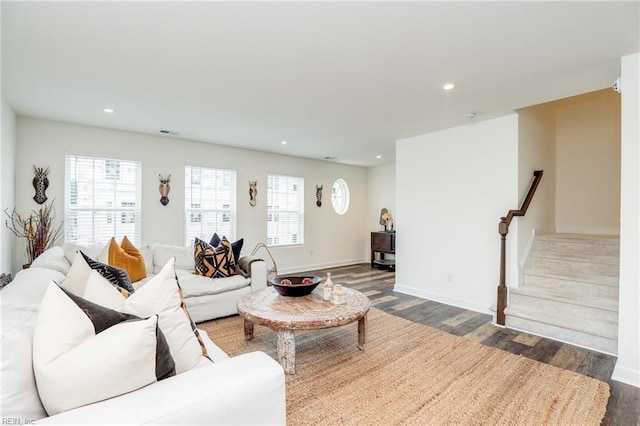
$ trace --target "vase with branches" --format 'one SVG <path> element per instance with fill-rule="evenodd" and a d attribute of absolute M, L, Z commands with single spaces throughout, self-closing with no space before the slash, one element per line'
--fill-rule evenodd
<path fill-rule="evenodd" d="M 4 223 L 10 231 L 19 238 L 26 238 L 26 243 L 27 265 L 31 264 L 33 260 L 49 248 L 53 246 L 63 233 L 63 222 L 56 224 L 56 219 L 55 210 L 52 203 L 43 205 L 39 210 L 32 210 L 28 217 L 22 217 L 14 208 L 10 214 L 7 208 L 4 212 L 7 218 Z"/>

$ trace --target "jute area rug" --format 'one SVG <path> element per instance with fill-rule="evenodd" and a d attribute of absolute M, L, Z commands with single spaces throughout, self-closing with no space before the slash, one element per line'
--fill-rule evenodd
<path fill-rule="evenodd" d="M 608 384 L 585 376 L 515 355 L 393 316 L 372 307 L 368 315 L 367 339 L 365 351 L 357 350 L 357 323 L 330 329 L 296 333 L 296 374 L 286 376 L 287 422 L 291 425 L 599 425 L 604 415 L 609 394 Z M 242 317 L 235 316 L 198 325 L 228 354 L 233 355 L 254 351 L 263 351 L 275 358 L 276 333 L 268 328 L 255 325 L 253 341 L 244 342 Z"/>

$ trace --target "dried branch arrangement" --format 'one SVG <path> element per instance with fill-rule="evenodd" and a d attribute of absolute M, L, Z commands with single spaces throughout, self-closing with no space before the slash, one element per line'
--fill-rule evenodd
<path fill-rule="evenodd" d="M 28 263 L 29 264 L 47 249 L 53 246 L 63 233 L 63 221 L 56 225 L 56 221 L 55 210 L 52 203 L 46 206 L 46 204 L 37 211 L 33 210 L 29 216 L 24 218 L 14 208 L 10 215 L 7 208 L 4 212 L 7 217 L 5 224 L 10 231 L 18 237 L 27 239 L 27 244 L 26 248 Z"/>

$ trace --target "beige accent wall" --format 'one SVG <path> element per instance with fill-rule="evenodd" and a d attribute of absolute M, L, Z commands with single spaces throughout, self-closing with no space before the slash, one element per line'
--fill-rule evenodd
<path fill-rule="evenodd" d="M 556 228 L 558 232 L 568 232 L 602 234 L 619 234 L 620 224 L 620 193 L 621 101 L 620 95 L 610 88 L 557 101 L 550 104 L 556 109 Z"/>
<path fill-rule="evenodd" d="M 510 275 L 509 285 L 519 284 L 523 282 L 523 268 L 532 244 L 534 234 L 555 233 L 556 195 L 556 120 L 554 109 L 547 104 L 526 108 L 518 111 L 518 195 L 520 203 L 525 199 L 533 180 L 533 171 L 542 169 L 543 175 L 532 202 L 525 216 L 515 218 L 511 225 L 514 229 L 509 232 L 517 235 L 518 255 L 518 267 L 511 270 L 518 275 Z M 512 207 L 516 210 L 520 205 Z"/>

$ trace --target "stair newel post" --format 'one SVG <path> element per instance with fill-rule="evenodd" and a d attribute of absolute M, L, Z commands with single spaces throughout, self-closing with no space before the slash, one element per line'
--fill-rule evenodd
<path fill-rule="evenodd" d="M 499 232 L 501 236 L 500 268 L 500 274 L 499 285 L 497 289 L 497 298 L 496 319 L 497 325 L 505 325 L 505 317 L 504 310 L 506 307 L 507 298 L 506 275 L 506 237 L 508 233 L 508 222 L 506 217 L 501 217 L 501 221 L 499 224 Z"/>

